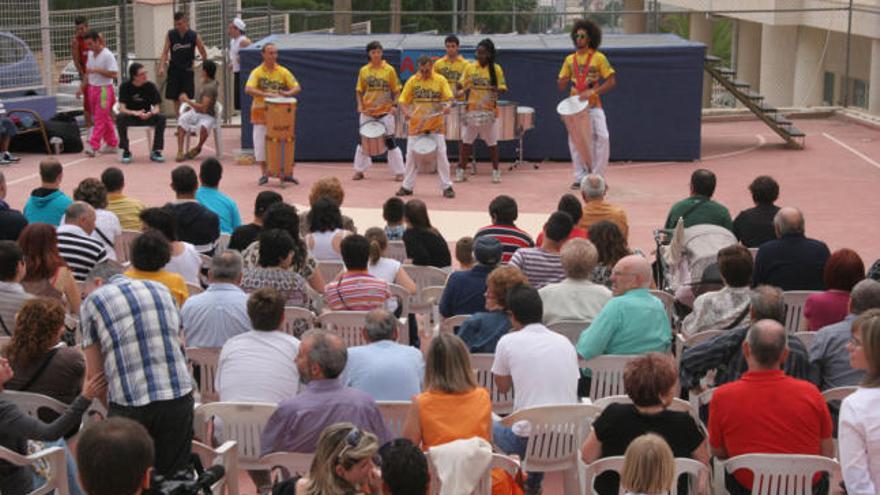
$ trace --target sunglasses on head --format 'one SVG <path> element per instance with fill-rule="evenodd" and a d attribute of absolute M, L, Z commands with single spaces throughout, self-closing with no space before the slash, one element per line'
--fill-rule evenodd
<path fill-rule="evenodd" d="M 363 436 L 363 432 L 356 427 L 354 427 L 348 433 L 345 438 L 346 445 L 340 451 L 337 457 L 337 463 L 341 460 L 344 454 L 349 450 L 354 448 L 358 446 Z"/>

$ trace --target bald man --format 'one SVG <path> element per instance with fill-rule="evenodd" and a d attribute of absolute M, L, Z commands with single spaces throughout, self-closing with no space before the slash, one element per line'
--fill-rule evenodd
<path fill-rule="evenodd" d="M 93 267 L 111 256 L 103 243 L 90 237 L 96 228 L 96 213 L 93 207 L 83 201 L 76 201 L 66 208 L 64 219 L 64 223 L 57 228 L 58 247 L 59 253 L 73 273 L 74 277 L 77 281 L 84 281 Z"/>
<path fill-rule="evenodd" d="M 824 290 L 823 273 L 825 264 L 830 255 L 827 245 L 821 241 L 805 237 L 805 221 L 801 211 L 793 207 L 782 207 L 774 218 L 774 228 L 778 239 L 762 243 L 755 258 L 755 265 L 753 277 L 753 286 L 764 284 L 780 287 L 783 291 L 798 290 Z"/>

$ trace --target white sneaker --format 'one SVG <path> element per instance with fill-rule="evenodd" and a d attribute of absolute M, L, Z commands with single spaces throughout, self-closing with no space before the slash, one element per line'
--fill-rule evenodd
<path fill-rule="evenodd" d="M 500 169 L 493 169 L 492 174 L 492 183 L 496 184 L 501 182 L 501 173 Z"/>
<path fill-rule="evenodd" d="M 102 154 L 115 154 L 119 153 L 119 148 L 113 146 L 105 145 L 98 151 Z"/>
<path fill-rule="evenodd" d="M 465 170 L 459 167 L 460 168 L 456 168 L 455 183 L 459 183 L 463 182 L 467 180 L 467 176 L 465 174 Z"/>

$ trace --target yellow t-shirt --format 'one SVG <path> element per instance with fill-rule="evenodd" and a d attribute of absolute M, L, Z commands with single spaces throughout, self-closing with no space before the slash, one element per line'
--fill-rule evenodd
<path fill-rule="evenodd" d="M 467 111 L 496 111 L 498 93 L 494 91 L 491 85 L 490 75 L 488 65 L 485 67 L 480 66 L 479 62 L 472 62 L 466 69 L 460 80 L 463 88 L 469 91 L 467 99 Z M 494 66 L 497 79 L 497 88 L 502 91 L 506 91 L 507 87 L 501 66 L 497 62 Z"/>
<path fill-rule="evenodd" d="M 176 301 L 181 308 L 188 297 L 188 290 L 185 282 L 182 276 L 176 273 L 161 270 L 156 272 L 147 272 L 138 270 L 134 268 L 131 268 L 124 273 L 130 278 L 142 280 L 148 280 L 160 283 L 167 287 Z"/>
<path fill-rule="evenodd" d="M 134 198 L 128 197 L 119 193 L 108 193 L 107 196 L 108 203 L 106 209 L 115 214 L 119 219 L 122 229 L 140 231 L 142 227 L 142 223 L 139 217 L 140 212 L 146 208 L 142 202 Z"/>
<path fill-rule="evenodd" d="M 277 63 L 271 72 L 262 64 L 251 72 L 245 87 L 255 88 L 264 91 L 269 91 L 278 92 L 284 90 L 289 90 L 298 87 L 299 83 L 290 71 Z M 258 96 L 253 98 L 251 113 L 251 120 L 252 124 L 266 124 L 266 105 L 263 97 Z"/>
<path fill-rule="evenodd" d="M 368 63 L 360 69 L 356 87 L 356 91 L 361 94 L 364 108 L 364 114 L 372 116 L 379 116 L 390 112 L 394 102 L 394 95 L 400 91 L 400 83 L 395 69 L 389 64 L 383 61 L 381 66 L 377 69 Z"/>
<path fill-rule="evenodd" d="M 559 73 L 558 79 L 570 80 L 572 85 L 570 94 L 574 95 L 578 93 L 575 86 L 577 80 L 574 67 L 574 59 L 576 55 L 580 71 L 587 70 L 586 81 L 588 88 L 598 86 L 600 78 L 605 80 L 615 73 L 615 71 L 603 53 L 595 51 L 589 65 L 589 69 L 584 68 L 589 57 L 589 52 L 582 54 L 573 53 L 567 56 Z M 597 94 L 589 100 L 590 106 L 601 107 L 601 102 Z"/>
<path fill-rule="evenodd" d="M 471 62 L 459 55 L 454 62 L 450 61 L 447 55 L 436 60 L 433 67 L 434 72 L 443 76 L 450 85 L 451 88 L 454 92 L 456 88 L 456 83 L 460 80 L 467 67 Z M 464 100 L 464 95 L 462 95 L 458 98 L 462 101 Z"/>
<path fill-rule="evenodd" d="M 444 77 L 432 72 L 431 76 L 425 79 L 419 74 L 415 74 L 407 80 L 398 102 L 413 106 L 412 113 L 409 122 L 409 134 L 412 136 L 428 132 L 437 133 L 444 133 L 444 118 L 441 104 L 453 98 L 453 94 L 447 81 Z"/>

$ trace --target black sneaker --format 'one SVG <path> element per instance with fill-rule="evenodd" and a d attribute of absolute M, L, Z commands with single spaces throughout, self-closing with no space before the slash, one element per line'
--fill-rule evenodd
<path fill-rule="evenodd" d="M 289 182 L 294 184 L 299 185 L 299 181 L 294 177 L 291 175 L 289 176 L 285 176 L 282 178 L 282 182 Z"/>
<path fill-rule="evenodd" d="M 413 195 L 413 191 L 402 187 L 396 192 L 396 196 L 409 196 Z"/>
<path fill-rule="evenodd" d="M 3 158 L 7 161 L 11 163 L 19 162 L 20 161 L 20 157 L 15 156 L 10 153 L 8 151 L 4 153 L 4 157 Z"/>
<path fill-rule="evenodd" d="M 443 191 L 443 197 L 448 198 L 453 198 L 455 197 L 455 193 L 452 187 L 449 187 Z"/>
<path fill-rule="evenodd" d="M 258 185 L 261 186 L 265 185 L 267 184 L 269 179 L 268 176 L 262 175 L 258 181 Z"/>
<path fill-rule="evenodd" d="M 121 163 L 124 164 L 130 164 L 132 160 L 132 156 L 130 152 L 128 151 L 123 151 L 122 155 L 121 156 Z"/>

